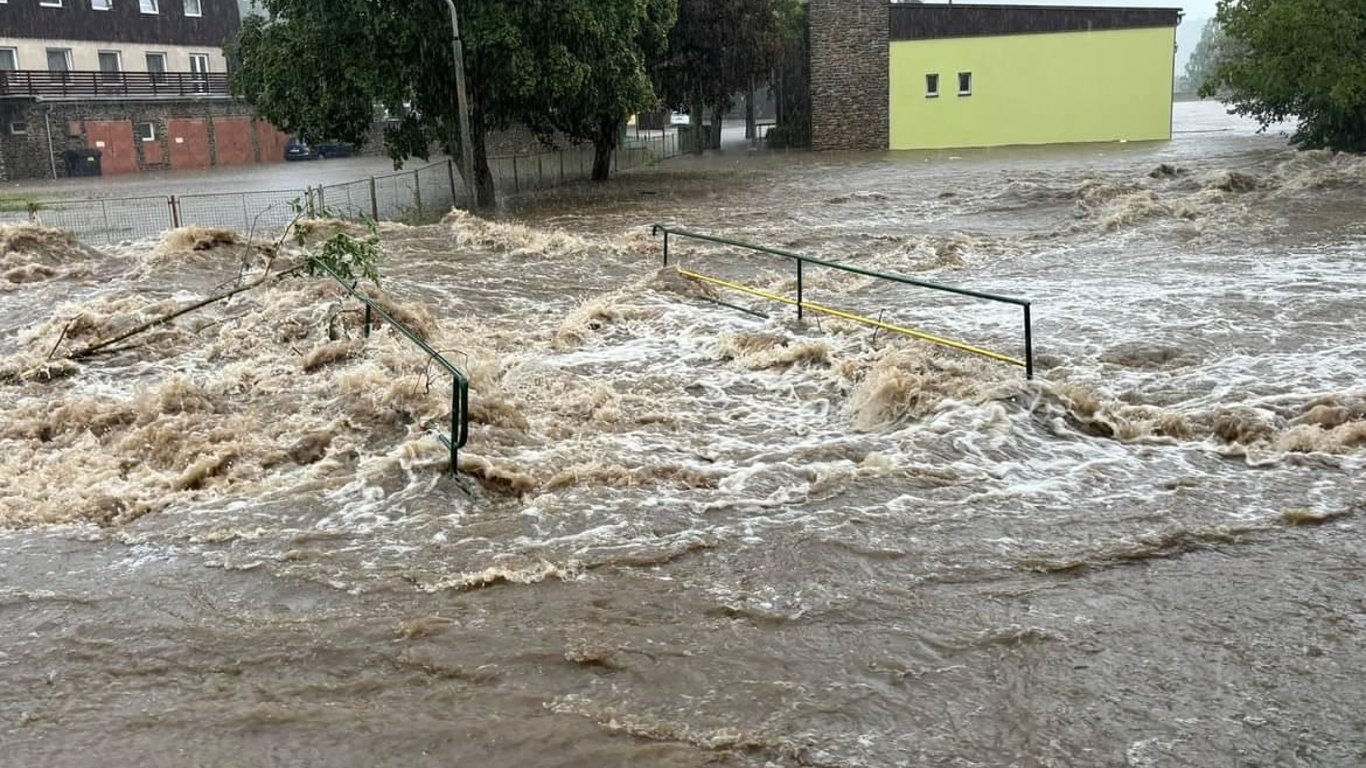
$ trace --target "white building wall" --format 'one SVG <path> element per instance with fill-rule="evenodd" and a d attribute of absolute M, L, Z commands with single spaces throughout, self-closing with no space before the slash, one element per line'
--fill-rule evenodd
<path fill-rule="evenodd" d="M 19 70 L 47 70 L 47 49 L 71 49 L 71 70 L 96 71 L 100 69 L 98 54 L 102 51 L 117 51 L 121 54 L 122 72 L 148 72 L 146 54 L 151 53 L 165 53 L 167 72 L 190 72 L 190 54 L 203 54 L 209 57 L 210 72 L 227 73 L 227 62 L 222 48 L 156 45 L 136 43 L 111 43 L 65 40 L 16 39 L 0 36 L 0 49 L 8 48 L 16 51 Z"/>

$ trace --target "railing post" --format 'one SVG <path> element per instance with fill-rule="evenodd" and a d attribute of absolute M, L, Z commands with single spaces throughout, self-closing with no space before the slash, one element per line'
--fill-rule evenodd
<path fill-rule="evenodd" d="M 560 182 L 562 185 L 565 181 L 565 167 L 564 152 L 562 151 L 557 152 L 559 160 L 560 172 Z"/>
<path fill-rule="evenodd" d="M 455 207 L 458 200 L 458 198 L 455 176 L 454 163 L 453 159 L 448 158 L 447 165 L 448 174 L 452 198 L 452 207 Z"/>
<path fill-rule="evenodd" d="M 171 215 L 172 229 L 178 229 L 181 225 L 181 220 L 179 203 L 176 197 L 173 195 L 168 198 L 168 201 Z"/>
<path fill-rule="evenodd" d="M 369 180 L 369 187 L 371 202 L 371 208 L 372 218 L 375 222 L 379 220 L 379 209 L 377 197 L 377 185 L 375 177 L 371 176 Z"/>
<path fill-rule="evenodd" d="M 366 300 L 365 304 L 364 323 L 364 336 L 367 340 L 371 335 L 372 319 L 372 308 L 370 303 Z"/>
<path fill-rule="evenodd" d="M 804 260 L 798 259 L 797 262 L 797 311 L 799 321 L 804 319 Z"/>
<path fill-rule="evenodd" d="M 451 477 L 458 477 L 460 473 L 460 435 L 459 431 L 460 395 L 460 380 L 451 379 Z"/>
<path fill-rule="evenodd" d="M 663 267 L 669 267 L 669 232 L 666 228 L 664 232 L 663 259 Z"/>
<path fill-rule="evenodd" d="M 419 171 L 413 171 L 414 181 L 414 190 L 415 206 L 417 213 L 419 224 L 423 215 L 423 209 L 420 182 L 420 175 Z"/>
<path fill-rule="evenodd" d="M 514 191 L 520 193 L 520 184 L 518 166 L 518 157 L 515 153 L 512 157 L 513 163 L 514 187 Z"/>
<path fill-rule="evenodd" d="M 1027 380 L 1033 380 L 1034 376 L 1034 362 L 1032 328 L 1032 318 L 1031 305 L 1028 303 L 1024 303 L 1024 314 L 1026 355 L 1026 362 Z"/>

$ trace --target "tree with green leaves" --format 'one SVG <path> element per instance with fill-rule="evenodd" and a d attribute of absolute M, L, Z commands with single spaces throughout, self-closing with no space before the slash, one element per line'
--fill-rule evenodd
<path fill-rule="evenodd" d="M 378 105 L 394 119 L 385 136 L 386 149 L 397 165 L 412 157 L 426 159 L 434 145 L 453 157 L 461 158 L 453 56 L 448 11 L 443 0 L 257 0 L 269 18 L 248 18 L 231 53 L 239 64 L 231 80 L 233 90 L 284 131 L 312 140 L 337 139 L 361 144 L 370 133 Z M 645 71 L 645 56 L 656 55 L 671 22 L 674 0 L 458 0 L 468 77 L 474 168 L 459 170 L 474 177 L 478 208 L 494 206 L 496 190 L 488 162 L 488 133 L 524 124 L 545 137 L 557 130 L 573 141 L 592 141 L 600 156 L 594 169 L 604 168 L 615 144 L 615 127 L 629 115 L 655 103 Z"/>
<path fill-rule="evenodd" d="M 735 94 L 748 89 L 754 79 L 766 79 L 780 58 L 782 37 L 778 7 L 786 0 L 678 0 L 678 22 L 669 34 L 667 55 L 657 61 L 652 71 L 657 91 L 663 103 L 672 109 L 688 112 L 692 119 L 695 152 L 702 151 L 701 124 L 705 112 L 710 109 L 718 126 L 723 115 L 732 106 Z"/>
<path fill-rule="evenodd" d="M 1186 66 L 1182 91 L 1189 93 L 1198 93 L 1214 75 L 1223 57 L 1226 40 L 1223 30 L 1216 19 L 1210 19 L 1203 28 L 1201 38 L 1192 52 Z"/>
<path fill-rule="evenodd" d="M 590 141 L 596 150 L 592 179 L 599 181 L 608 179 L 612 155 L 626 117 L 654 108 L 658 102 L 646 71 L 647 61 L 661 57 L 668 44 L 668 33 L 676 21 L 676 0 L 539 0 L 527 3 L 529 14 L 541 22 L 523 29 L 529 49 L 541 52 L 542 86 L 517 110 L 522 122 L 547 140 L 556 133 Z"/>
<path fill-rule="evenodd" d="M 1220 95 L 1238 113 L 1260 120 L 1263 127 L 1294 117 L 1299 123 L 1291 142 L 1302 148 L 1328 148 L 1346 151 L 1366 151 L 1366 0 L 1220 0 L 1217 19 L 1231 44 L 1229 51 L 1200 92 L 1205 96 Z"/>

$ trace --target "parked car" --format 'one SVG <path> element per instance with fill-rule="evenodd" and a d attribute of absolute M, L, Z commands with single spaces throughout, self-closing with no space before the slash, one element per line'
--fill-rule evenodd
<path fill-rule="evenodd" d="M 320 158 L 320 154 L 312 148 L 305 142 L 297 138 L 291 138 L 286 145 L 284 156 L 285 161 L 299 161 L 316 160 Z"/>
<path fill-rule="evenodd" d="M 351 157 L 357 154 L 353 145 L 343 142 L 331 142 L 320 145 L 317 149 L 318 154 L 323 158 L 342 158 Z"/>

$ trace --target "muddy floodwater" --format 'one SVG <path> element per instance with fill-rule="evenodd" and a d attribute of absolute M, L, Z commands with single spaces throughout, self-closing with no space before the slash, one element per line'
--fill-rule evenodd
<path fill-rule="evenodd" d="M 1172 143 L 879 155 L 731 155 L 679 161 L 513 203 L 492 221 L 454 213 L 438 226 L 383 225 L 383 285 L 375 294 L 470 376 L 472 425 L 459 483 L 448 476 L 446 451 L 422 426 L 449 416 L 450 383 L 388 327 L 362 340 L 360 305 L 323 279 L 286 276 L 128 340 L 119 350 L 70 364 L 64 356 L 259 274 L 271 255 L 223 234 L 193 230 L 94 251 L 42 228 L 0 229 L 0 766 L 1362 766 L 1366 749 L 1366 158 L 1288 151 L 1284 140 L 1204 105 L 1179 105 Z M 1038 374 L 833 318 L 796 320 L 794 308 L 696 284 L 661 265 L 655 222 L 796 250 L 813 256 L 1032 300 Z M 1022 356 L 1020 310 L 814 268 L 805 274 L 807 300 Z M 794 291 L 793 265 L 776 258 L 676 240 L 676 266 L 779 294 Z M 300 257 L 286 246 L 270 264 L 277 275 Z"/>

